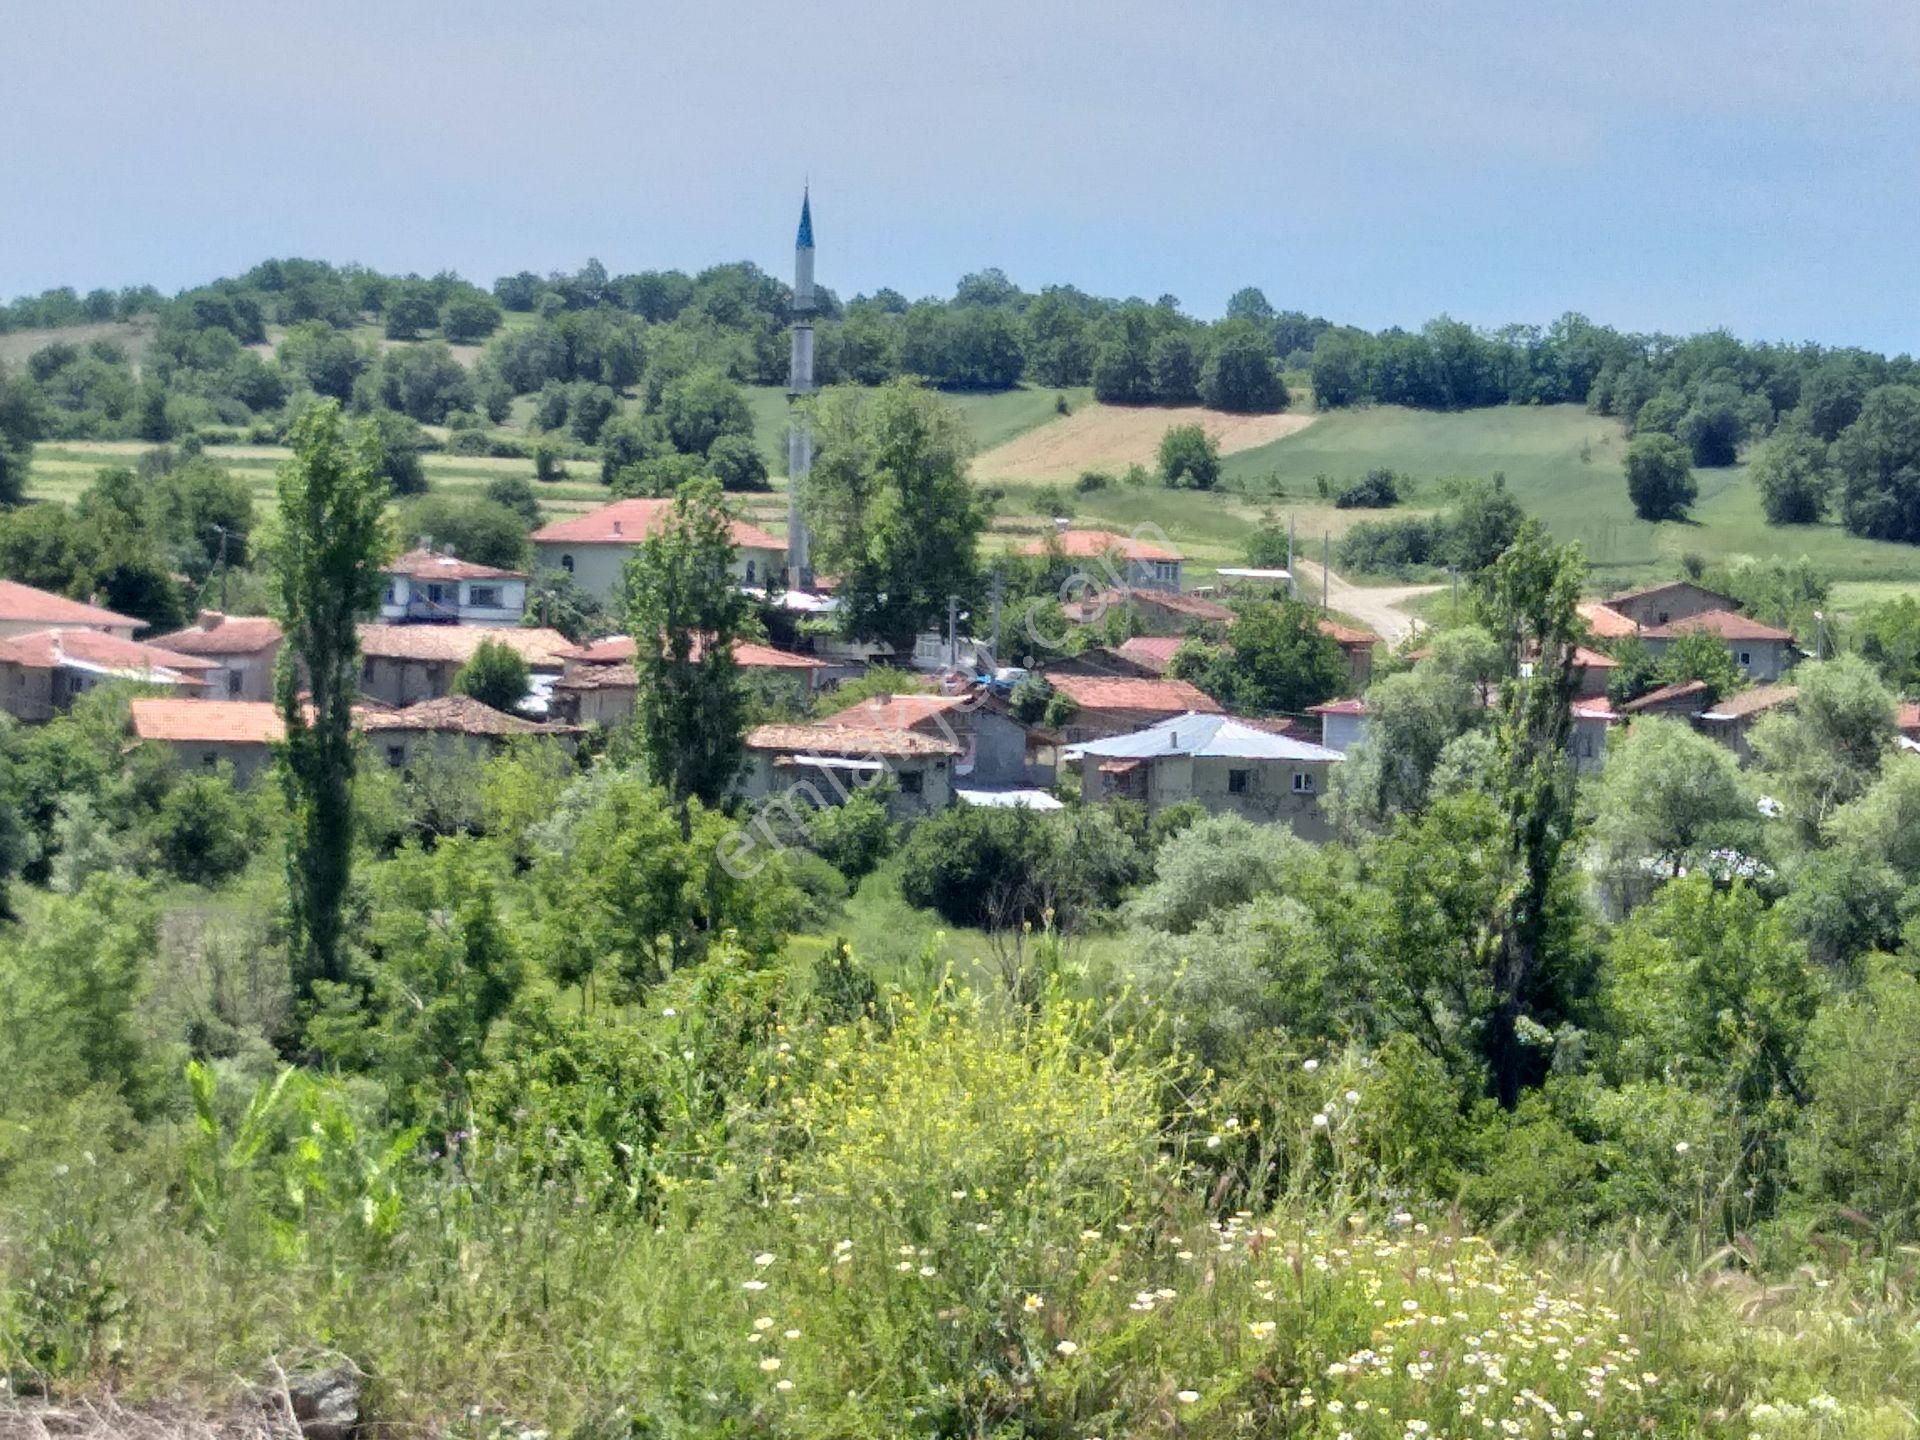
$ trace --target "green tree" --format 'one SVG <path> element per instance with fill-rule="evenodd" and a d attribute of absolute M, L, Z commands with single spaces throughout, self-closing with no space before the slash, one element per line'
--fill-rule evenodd
<path fill-rule="evenodd" d="M 1759 816 L 1732 751 L 1675 720 L 1645 716 L 1609 746 L 1606 764 L 1587 797 L 1592 815 L 1590 835 L 1596 868 L 1617 909 L 1626 911 L 1646 898 L 1660 881 L 1710 865 L 1713 852 L 1723 850 L 1752 854 L 1759 838 Z"/>
<path fill-rule="evenodd" d="M 433 300 L 423 287 L 409 285 L 404 288 L 397 288 L 389 294 L 385 308 L 385 335 L 387 339 L 404 341 L 417 339 L 421 332 L 432 328 L 438 323 L 439 315 Z"/>
<path fill-rule="evenodd" d="M 815 538 L 815 568 L 841 576 L 842 624 L 849 637 L 885 642 L 897 657 L 910 657 L 918 633 L 946 614 L 949 596 L 970 600 L 978 583 L 976 548 L 986 522 L 986 508 L 967 477 L 968 441 L 957 414 L 935 395 L 911 381 L 896 381 L 869 394 L 841 389 L 824 393 L 817 408 L 818 457 L 800 500 Z"/>
<path fill-rule="evenodd" d="M 213 886 L 245 869 L 256 850 L 254 828 L 245 805 L 234 788 L 231 770 L 226 768 L 214 774 L 185 776 L 170 788 L 161 803 L 151 830 L 159 861 L 172 876 L 187 883 Z"/>
<path fill-rule="evenodd" d="M 1495 729 L 1499 741 L 1498 802 L 1503 817 L 1500 897 L 1479 943 L 1495 1003 L 1486 1046 L 1495 1095 L 1506 1109 L 1517 1104 L 1522 1087 L 1542 1073 L 1544 1056 L 1529 1037 L 1545 1017 L 1565 1012 L 1564 996 L 1580 985 L 1577 950 L 1555 943 L 1555 890 L 1561 880 L 1563 855 L 1573 836 L 1574 787 L 1569 752 L 1572 701 L 1577 685 L 1573 654 L 1585 626 L 1577 609 L 1586 565 L 1579 545 L 1555 546 L 1537 521 L 1528 521 L 1515 542 L 1476 582 L 1476 600 L 1489 630 L 1503 648 L 1506 675 Z M 1529 675 L 1520 679 L 1522 659 L 1531 662 Z"/>
<path fill-rule="evenodd" d="M 1683 519 L 1697 497 L 1697 487 L 1692 474 L 1691 459 L 1685 446 L 1671 436 L 1655 433 L 1644 433 L 1635 437 L 1629 448 L 1626 463 L 1628 494 L 1639 518 L 1654 521 Z"/>
<path fill-rule="evenodd" d="M 1199 400 L 1201 360 L 1192 335 L 1186 331 L 1174 330 L 1160 336 L 1151 344 L 1149 360 L 1155 397 L 1160 403 L 1170 405 L 1189 405 Z"/>
<path fill-rule="evenodd" d="M 40 437 L 43 423 L 44 404 L 37 389 L 27 377 L 12 374 L 4 364 L 0 364 L 0 507 L 16 506 L 24 497 L 26 478 L 31 460 L 33 442 Z"/>
<path fill-rule="evenodd" d="M 1178 489 L 1211 490 L 1219 480 L 1220 458 L 1218 444 L 1200 424 L 1169 427 L 1163 435 L 1158 452 L 1158 469 L 1163 485 Z"/>
<path fill-rule="evenodd" d="M 401 507 L 399 529 L 408 546 L 430 537 L 435 548 L 448 551 L 463 560 L 499 568 L 525 569 L 531 554 L 524 515 L 489 498 L 433 493 L 416 497 Z"/>
<path fill-rule="evenodd" d="M 1765 516 L 1771 524 L 1816 524 L 1824 517 L 1834 487 L 1825 442 L 1791 417 L 1778 428 L 1753 461 L 1750 472 L 1759 491 Z"/>
<path fill-rule="evenodd" d="M 1854 629 L 1860 654 L 1877 668 L 1889 686 L 1906 695 L 1920 694 L 1920 598 L 1907 594 L 1870 606 L 1856 618 Z M 0 542 L 0 557 L 4 557 L 4 542 Z M 4 568 L 4 558 L 0 558 L 0 568 Z"/>
<path fill-rule="evenodd" d="M 746 698 L 733 648 L 746 622 L 746 600 L 732 576 L 735 552 L 720 489 L 711 481 L 691 484 L 677 494 L 669 518 L 645 538 L 626 567 L 622 611 L 636 646 L 635 666 L 640 685 L 638 722 L 651 773 L 663 783 L 681 817 L 683 834 L 688 833 L 690 800 L 717 806 L 730 791 L 742 764 Z"/>
<path fill-rule="evenodd" d="M 296 421 L 290 439 L 294 455 L 279 474 L 278 613 L 286 637 L 277 672 L 277 700 L 287 732 L 280 771 L 292 822 L 288 848 L 288 882 L 293 924 L 289 942 L 292 972 L 299 995 L 309 997 L 316 981 L 340 982 L 347 975 L 342 912 L 351 876 L 355 740 L 352 709 L 358 693 L 358 619 L 377 605 L 385 540 L 381 521 L 388 491 L 379 436 L 369 428 L 349 436 L 334 401 L 313 406 Z M 303 685 L 310 695 L 311 716 L 301 693 Z"/>
<path fill-rule="evenodd" d="M 382 472 L 392 495 L 399 496 L 423 494 L 428 487 L 424 465 L 420 457 L 424 439 L 419 425 L 406 415 L 390 409 L 375 409 L 365 423 L 378 438 Z"/>
<path fill-rule="evenodd" d="M 501 306 L 491 298 L 477 292 L 469 292 L 449 300 L 442 312 L 442 333 L 448 341 L 458 344 L 476 344 L 485 340 L 498 329 L 502 321 Z"/>
<path fill-rule="evenodd" d="M 661 395 L 660 412 L 672 445 L 679 453 L 704 456 L 719 437 L 733 433 L 752 437 L 752 419 L 741 388 L 716 369 L 697 369 L 669 383 Z"/>
<path fill-rule="evenodd" d="M 1796 673 L 1797 697 L 1791 711 L 1770 713 L 1755 724 L 1749 739 L 1765 790 L 1780 802 L 1803 842 L 1814 844 L 1833 811 L 1860 796 L 1869 787 L 1895 737 L 1896 704 L 1893 696 L 1866 661 L 1850 655 L 1835 660 L 1803 664 Z"/>
<path fill-rule="evenodd" d="M 1709 704 L 1725 695 L 1743 687 L 1745 678 L 1734 658 L 1732 650 L 1721 636 L 1705 630 L 1689 630 L 1672 640 L 1657 662 L 1656 677 L 1662 684 L 1670 685 L 1698 680 L 1706 685 L 1704 697 Z"/>
<path fill-rule="evenodd" d="M 1840 512 L 1847 530 L 1866 537 L 1920 543 L 1920 385 L 1886 385 L 1868 392 L 1858 416 L 1835 441 L 1830 455 L 1841 484 Z"/>
<path fill-rule="evenodd" d="M 1245 605 L 1231 626 L 1229 644 L 1202 656 L 1198 673 L 1187 675 L 1231 711 L 1249 714 L 1297 714 L 1341 694 L 1350 679 L 1349 667 L 1338 645 L 1319 628 L 1319 618 L 1313 607 L 1290 597 Z"/>
<path fill-rule="evenodd" d="M 511 711 L 526 697 L 529 687 L 529 666 L 519 652 L 502 642 L 488 638 L 481 641 L 468 661 L 456 673 L 453 680 L 453 690 L 498 710 Z"/>
<path fill-rule="evenodd" d="M 1273 361 L 1270 339 L 1251 325 L 1230 321 L 1220 327 L 1203 369 L 1200 387 L 1205 404 L 1214 409 L 1243 413 L 1285 410 L 1290 399 Z"/>
<path fill-rule="evenodd" d="M 291 327 L 275 351 L 281 364 L 305 382 L 317 394 L 344 402 L 351 400 L 356 380 L 372 366 L 374 357 L 351 337 L 320 321 L 310 321 Z"/>

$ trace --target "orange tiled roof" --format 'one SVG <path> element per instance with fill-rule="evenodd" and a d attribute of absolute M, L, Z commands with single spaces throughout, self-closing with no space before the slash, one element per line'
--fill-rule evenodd
<path fill-rule="evenodd" d="M 1638 713 L 1655 708 L 1671 701 L 1686 699 L 1704 694 L 1707 688 L 1703 681 L 1691 680 L 1661 687 L 1624 704 L 1621 708 L 1623 713 Z"/>
<path fill-rule="evenodd" d="M 1310 713 L 1325 715 L 1341 715 L 1364 716 L 1373 713 L 1373 708 L 1364 698 L 1343 698 L 1308 707 Z"/>
<path fill-rule="evenodd" d="M 1666 625 L 1646 629 L 1643 633 L 1650 638 L 1671 638 L 1697 631 L 1709 631 L 1728 641 L 1744 640 L 1757 641 L 1792 641 L 1791 632 L 1727 610 L 1716 610 L 1676 620 Z"/>
<path fill-rule="evenodd" d="M 283 637 L 280 625 L 270 617 L 229 616 L 208 610 L 193 627 L 151 639 L 151 643 L 182 654 L 201 656 L 218 656 L 252 654 L 279 643 Z"/>
<path fill-rule="evenodd" d="M 826 717 L 822 724 L 852 728 L 911 729 L 935 715 L 966 706 L 967 696 L 923 693 L 875 696 Z"/>
<path fill-rule="evenodd" d="M 362 713 L 358 726 L 367 733 L 406 731 L 460 734 L 493 737 L 574 733 L 572 727 L 535 722 L 492 708 L 469 696 L 451 695 L 425 701 L 394 711 Z"/>
<path fill-rule="evenodd" d="M 533 532 L 531 539 L 537 543 L 598 544 L 635 545 L 647 537 L 671 512 L 673 500 L 636 498 L 618 501 L 581 515 L 553 522 Z M 746 522 L 735 519 L 729 530 L 735 547 L 784 551 L 784 542 Z"/>
<path fill-rule="evenodd" d="M 504 626 L 363 623 L 358 629 L 362 655 L 376 658 L 465 664 L 484 640 L 491 639 L 516 651 L 534 668 L 559 669 L 564 653 L 573 647 L 566 637 L 553 629 Z"/>
<path fill-rule="evenodd" d="M 1638 628 L 1634 621 L 1606 604 L 1597 602 L 1585 602 L 1576 608 L 1596 638 L 1604 640 L 1622 638 L 1635 634 Z"/>
<path fill-rule="evenodd" d="M 1117 647 L 1117 654 L 1142 666 L 1164 674 L 1171 664 L 1174 656 L 1185 641 L 1185 636 L 1157 637 L 1142 636 L 1129 638 Z"/>
<path fill-rule="evenodd" d="M 145 628 L 143 621 L 10 580 L 0 580 L 0 620 L 17 623 L 108 628 Z"/>
<path fill-rule="evenodd" d="M 1322 616 L 1317 622 L 1318 629 L 1342 647 L 1370 647 L 1380 642 L 1381 637 L 1373 632 L 1348 626 Z"/>
<path fill-rule="evenodd" d="M 276 705 L 268 702 L 202 699 L 134 698 L 130 703 L 132 733 L 142 741 L 245 744 L 266 745 L 285 739 L 285 725 Z"/>
<path fill-rule="evenodd" d="M 1052 545 L 1068 558 L 1083 559 L 1097 558 L 1111 552 L 1129 560 L 1158 561 L 1181 561 L 1181 553 L 1173 549 L 1110 531 L 1068 529 L 1027 543 L 1020 547 L 1020 553 L 1028 555 L 1044 555 Z"/>
<path fill-rule="evenodd" d="M 401 555 L 381 568 L 383 574 L 431 580 L 526 579 L 525 572 L 493 567 L 460 559 L 450 554 L 441 554 L 425 549 L 415 549 Z"/>
<path fill-rule="evenodd" d="M 179 653 L 149 643 L 123 639 L 97 629 L 46 630 L 0 640 L 0 659 L 32 669 L 56 669 L 68 660 L 113 671 L 153 673 L 155 679 L 166 680 L 168 673 L 179 676 L 182 683 L 200 685 L 204 672 L 217 668 L 214 661 Z"/>
<path fill-rule="evenodd" d="M 745 737 L 748 750 L 858 758 L 901 758 L 961 755 L 959 745 L 909 730 L 827 724 L 816 725 L 775 724 L 759 726 Z"/>
<path fill-rule="evenodd" d="M 827 663 L 816 658 L 783 651 L 771 646 L 748 641 L 736 641 L 733 647 L 736 664 L 746 668 L 790 669 L 805 670 L 828 668 Z M 611 636 L 560 651 L 560 659 L 578 664 L 599 665 L 631 662 L 637 656 L 637 646 L 630 636 Z M 696 659 L 702 650 L 697 640 L 693 651 Z"/>
<path fill-rule="evenodd" d="M 1897 713 L 1897 726 L 1903 733 L 1920 739 L 1920 702 L 1902 702 Z"/>
<path fill-rule="evenodd" d="M 1054 689 L 1065 695 L 1079 708 L 1090 710 L 1136 710 L 1170 715 L 1189 712 L 1222 713 L 1222 707 L 1203 691 L 1183 680 L 1057 675 L 1048 677 Z"/>

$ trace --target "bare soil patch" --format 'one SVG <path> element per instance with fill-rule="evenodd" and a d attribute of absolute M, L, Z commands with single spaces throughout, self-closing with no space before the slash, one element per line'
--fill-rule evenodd
<path fill-rule="evenodd" d="M 1297 432 L 1312 422 L 1312 415 L 1287 413 L 1256 415 L 1229 414 L 1196 407 L 1123 407 L 1094 404 L 1040 426 L 974 458 L 972 473 L 980 479 L 1067 479 L 1093 468 L 1123 468 L 1131 464 L 1152 465 L 1167 428 L 1198 423 L 1215 439 L 1224 454 L 1255 448 Z"/>

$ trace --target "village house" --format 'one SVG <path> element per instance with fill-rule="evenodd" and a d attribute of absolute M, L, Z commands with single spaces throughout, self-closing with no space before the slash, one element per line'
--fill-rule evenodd
<path fill-rule="evenodd" d="M 1060 728 L 1062 743 L 1071 745 L 1130 733 L 1185 713 L 1221 713 L 1222 707 L 1212 698 L 1187 681 L 1167 679 L 1131 679 L 1049 673 L 1047 679 L 1057 693 L 1066 697 L 1075 706 L 1072 714 Z"/>
<path fill-rule="evenodd" d="M 1642 630 L 1665 626 L 1677 621 L 1715 611 L 1738 611 L 1739 605 L 1736 599 L 1689 581 L 1682 580 L 1663 583 L 1616 595 L 1604 602 L 1604 608 Z M 1595 634 L 1610 639 L 1596 627 Z"/>
<path fill-rule="evenodd" d="M 962 749 L 952 741 L 903 729 L 875 729 L 830 725 L 773 724 L 757 727 L 746 736 L 747 765 L 739 783 L 739 793 L 752 802 L 770 802 L 791 816 L 803 816 L 809 810 L 841 804 L 853 790 L 890 776 L 893 783 L 887 802 L 894 819 L 912 819 L 944 809 L 953 799 L 952 768 Z"/>
<path fill-rule="evenodd" d="M 1662 686 L 1623 704 L 1619 713 L 1625 716 L 1664 715 L 1691 721 L 1706 709 L 1708 688 L 1703 681 L 1693 680 Z"/>
<path fill-rule="evenodd" d="M 1636 634 L 1640 628 L 1636 622 L 1602 602 L 1583 602 L 1577 606 L 1578 613 L 1585 622 L 1593 638 L 1604 644 Z"/>
<path fill-rule="evenodd" d="M 1338 645 L 1348 665 L 1349 681 L 1345 688 L 1352 694 L 1362 694 L 1371 683 L 1374 649 L 1381 641 L 1381 637 L 1373 632 L 1352 627 L 1322 616 L 1317 627 Z"/>
<path fill-rule="evenodd" d="M 549 523 L 531 534 L 538 569 L 564 571 L 585 592 L 604 602 L 610 600 L 620 589 L 626 563 L 638 545 L 669 517 L 674 502 L 668 499 L 628 499 L 617 501 L 581 515 Z M 785 567 L 786 543 L 738 518 L 729 527 L 736 554 L 732 572 L 735 579 L 748 586 L 763 587 L 778 581 Z"/>
<path fill-rule="evenodd" d="M 1608 740 L 1612 727 L 1621 722 L 1621 717 L 1613 711 L 1607 699 L 1602 696 L 1576 699 L 1571 707 L 1572 719 L 1569 747 L 1576 773 L 1585 774 L 1597 772 L 1605 765 Z"/>
<path fill-rule="evenodd" d="M 1758 682 L 1774 682 L 1791 667 L 1794 657 L 1793 637 L 1790 631 L 1763 623 L 1728 609 L 1694 613 L 1640 632 L 1651 655 L 1659 658 L 1684 634 L 1704 631 L 1716 635 L 1726 643 L 1736 666 L 1747 679 Z"/>
<path fill-rule="evenodd" d="M 1131 733 L 1068 748 L 1065 759 L 1080 766 L 1082 799 L 1094 804 L 1122 798 L 1143 804 L 1150 815 L 1187 800 L 1196 801 L 1211 813 L 1234 813 L 1255 821 L 1287 824 L 1301 838 L 1318 841 L 1329 838 L 1330 830 L 1319 809 L 1331 768 L 1344 757 L 1337 751 L 1220 714 L 1186 714 Z"/>
<path fill-rule="evenodd" d="M 1049 680 L 1062 675 L 1084 675 L 1118 678 L 1158 678 L 1164 674 L 1174 652 L 1185 637 L 1134 637 L 1116 648 L 1093 646 L 1072 655 L 1047 660 L 1037 668 Z"/>
<path fill-rule="evenodd" d="M 1062 605 L 1062 613 L 1072 622 L 1082 624 L 1097 623 L 1113 612 L 1127 614 L 1133 628 L 1148 636 L 1182 636 L 1202 625 L 1226 626 L 1236 617 L 1230 608 L 1200 596 L 1149 588 L 1127 590 L 1110 588 Z"/>
<path fill-rule="evenodd" d="M 1075 530 L 1062 519 L 1053 535 L 1030 541 L 1019 548 L 1022 555 L 1041 556 L 1057 553 L 1092 576 L 1094 589 L 1153 590 L 1177 593 L 1182 589 L 1182 556 L 1178 551 L 1162 545 L 1105 530 Z"/>
<path fill-rule="evenodd" d="M 901 729 L 954 742 L 962 751 L 953 764 L 954 783 L 972 790 L 1052 785 L 1051 736 L 1022 724 L 1004 705 L 978 689 L 958 696 L 924 693 L 874 696 L 827 717 L 822 724 L 863 729 Z"/>
<path fill-rule="evenodd" d="M 579 732 L 570 725 L 536 722 L 492 708 L 466 695 L 448 695 L 391 710 L 364 709 L 355 718 L 373 754 L 392 768 L 404 769 L 430 757 L 440 759 L 485 755 L 509 740 L 525 737 L 550 737 L 570 745 Z"/>
<path fill-rule="evenodd" d="M 137 629 L 146 628 L 143 621 L 9 580 L 0 580 L 0 639 L 52 630 L 89 629 L 130 641 Z"/>
<path fill-rule="evenodd" d="M 1748 736 L 1753 724 L 1763 716 L 1793 706 L 1799 690 L 1793 685 L 1772 684 L 1753 687 L 1721 698 L 1695 717 L 1694 723 L 1701 732 L 1729 747 L 1743 764 L 1753 758 Z"/>
<path fill-rule="evenodd" d="M 404 553 L 381 568 L 384 582 L 380 605 L 380 619 L 390 623 L 429 622 L 505 626 L 519 625 L 527 603 L 527 575 L 523 572 L 474 563 L 424 546 Z"/>
<path fill-rule="evenodd" d="M 1322 746 L 1345 756 L 1366 738 L 1373 706 L 1363 698 L 1344 698 L 1309 707 L 1309 712 L 1320 717 Z"/>
<path fill-rule="evenodd" d="M 102 683 L 123 679 L 167 688 L 186 695 L 199 695 L 207 690 L 206 675 L 215 668 L 212 662 L 99 630 L 78 628 L 35 632 L 0 638 L 0 710 L 28 723 L 43 722 L 68 711 L 78 697 Z"/>
<path fill-rule="evenodd" d="M 359 626 L 362 666 L 361 693 L 390 706 L 401 707 L 448 695 L 455 675 L 485 640 L 493 640 L 518 652 L 534 674 L 557 677 L 563 669 L 562 653 L 573 647 L 564 635 L 551 629 L 519 627 L 485 627 L 474 625 L 403 625 L 369 623 Z"/>
<path fill-rule="evenodd" d="M 276 661 L 283 642 L 281 627 L 270 617 L 228 616 L 219 611 L 205 610 L 192 627 L 155 638 L 151 643 L 179 654 L 194 656 L 212 663 L 213 668 L 205 674 L 208 696 L 233 700 L 266 701 L 274 696 Z"/>
<path fill-rule="evenodd" d="M 273 747 L 285 740 L 285 723 L 276 705 L 256 700 L 186 699 L 144 697 L 130 701 L 129 732 L 136 742 L 164 749 L 183 767 L 210 769 L 221 763 L 230 765 L 237 784 L 251 784 L 272 763 Z"/>
<path fill-rule="evenodd" d="M 636 645 L 630 636 L 612 636 L 561 651 L 563 671 L 553 686 L 556 714 L 584 724 L 617 725 L 629 718 L 637 706 L 639 678 L 634 665 Z M 754 642 L 736 641 L 733 649 L 736 666 L 794 704 L 807 704 L 836 669 L 820 660 Z M 701 653 L 697 643 L 693 654 Z"/>

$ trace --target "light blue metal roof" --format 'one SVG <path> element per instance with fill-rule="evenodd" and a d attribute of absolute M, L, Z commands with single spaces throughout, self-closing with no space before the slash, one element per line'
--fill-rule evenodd
<path fill-rule="evenodd" d="M 1340 752 L 1312 743 L 1271 733 L 1225 715 L 1189 713 L 1133 733 L 1068 747 L 1068 759 L 1084 754 L 1115 758 L 1148 758 L 1185 755 L 1200 758 L 1263 759 L 1309 762 L 1336 762 L 1345 758 Z"/>

